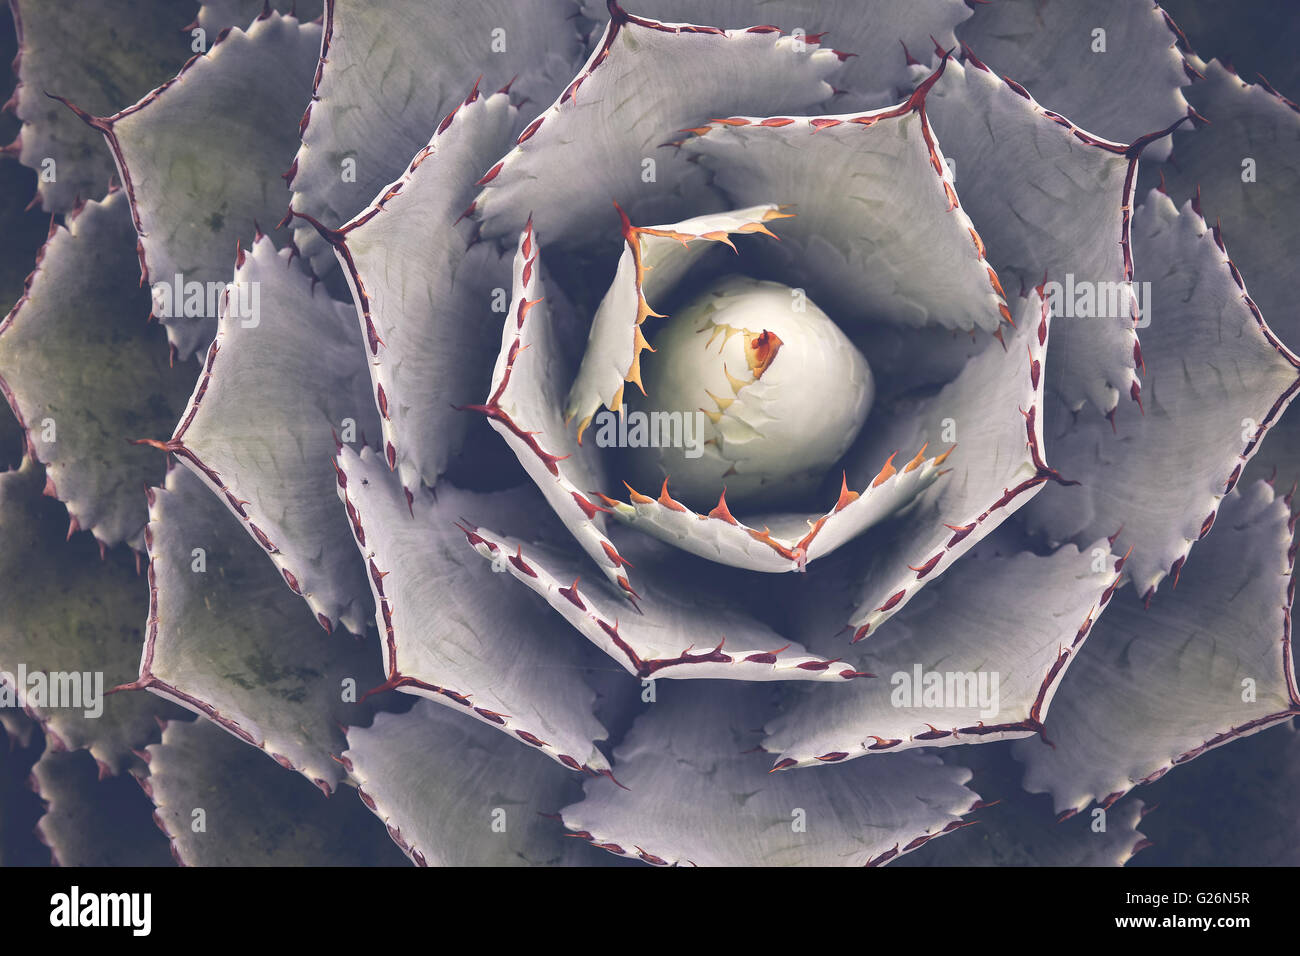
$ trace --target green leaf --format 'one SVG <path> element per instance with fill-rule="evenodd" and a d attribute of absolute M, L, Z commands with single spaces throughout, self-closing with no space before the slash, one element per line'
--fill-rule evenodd
<path fill-rule="evenodd" d="M 1030 287 L 1073 279 L 1107 288 L 1133 278 L 1129 239 L 1129 219 L 1141 140 L 1134 147 L 1104 140 L 1047 111 L 1024 88 L 998 76 L 971 55 L 963 63 L 950 62 L 924 104 L 945 155 L 955 163 L 956 187 L 986 249 L 988 260 L 1006 286 Z M 1136 394 L 1136 304 L 1126 295 L 1112 308 L 1096 310 L 1096 317 L 1054 322 L 1052 362 L 1046 367 L 1054 390 L 1059 390 L 1072 410 L 1088 402 L 1104 414 L 1115 408 L 1122 396 Z"/>
<path fill-rule="evenodd" d="M 379 418 L 372 400 L 362 341 L 352 308 L 333 300 L 316 282 L 294 266 L 288 249 L 277 254 L 270 240 L 261 235 L 246 256 L 241 250 L 231 291 L 199 383 L 171 440 L 164 444 L 223 500 L 269 557 L 288 586 L 302 596 L 323 627 L 330 631 L 340 619 L 352 633 L 363 634 L 371 611 L 362 563 L 352 546 L 346 513 L 337 506 L 331 463 L 338 441 L 360 442 L 379 433 Z"/>
<path fill-rule="evenodd" d="M 606 777 L 586 783 L 584 800 L 561 811 L 564 825 L 609 852 L 660 865 L 770 866 L 775 865 L 880 865 L 962 825 L 961 817 L 972 809 L 979 797 L 965 786 L 971 771 L 949 765 L 933 754 L 906 753 L 857 762 L 830 772 L 797 771 L 771 775 L 763 755 L 745 752 L 756 742 L 751 728 L 761 725 L 765 712 L 763 689 L 740 685 L 690 684 L 664 689 L 614 753 L 616 782 Z"/>
<path fill-rule="evenodd" d="M 251 867 L 394 866 L 404 862 L 349 787 L 327 798 L 304 780 L 264 759 L 259 753 L 202 718 L 195 722 L 177 721 L 167 724 L 161 743 L 148 748 L 149 776 L 146 789 L 156 806 L 156 822 L 171 839 L 172 853 L 183 866 Z"/>
<path fill-rule="evenodd" d="M 1215 236 L 1231 254 L 1233 267 L 1262 316 L 1287 347 L 1300 349 L 1300 318 L 1292 289 L 1293 251 L 1300 242 L 1300 226 L 1288 199 L 1300 190 L 1300 108 L 1263 83 L 1248 84 L 1220 63 L 1192 60 L 1206 78 L 1189 86 L 1187 96 L 1210 124 L 1175 136 L 1175 160 L 1160 168 L 1170 195 L 1179 203 L 1194 198 L 1197 210 L 1215 226 Z M 1276 436 L 1266 442 L 1243 473 L 1248 480 L 1270 477 L 1274 469 L 1283 488 L 1300 477 L 1300 420 L 1286 415 L 1276 424 Z M 1266 19 L 1272 32 L 1278 11 L 1271 11 Z M 1277 29 L 1271 36 L 1286 37 L 1286 30 Z"/>
<path fill-rule="evenodd" d="M 851 661 L 856 669 L 877 675 L 831 693 L 792 693 L 781 715 L 769 723 L 764 748 L 778 754 L 777 766 L 817 766 L 830 754 L 840 760 L 916 747 L 971 745 L 1033 734 L 1040 730 L 1060 681 L 1120 582 L 1123 560 L 1114 558 L 1104 538 L 1085 550 L 1067 545 L 1048 557 L 1025 552 L 1008 557 L 968 554 L 890 621 L 891 625 L 864 641 Z M 834 631 L 852 606 L 852 559 L 838 562 L 791 599 L 803 638 L 819 652 L 829 654 L 843 648 L 844 636 Z"/>
<path fill-rule="evenodd" d="M 1151 325 L 1143 330 L 1144 410 L 1127 407 L 1109 423 L 1094 416 L 1078 416 L 1058 400 L 1048 402 L 1044 430 L 1054 465 L 1081 486 L 1049 489 L 1025 509 L 1030 529 L 1045 531 L 1050 540 L 1089 541 L 1101 535 L 1115 535 L 1118 551 L 1134 550 L 1127 568 L 1138 594 L 1148 599 L 1167 574 L 1176 576 L 1197 542 L 1208 533 L 1225 494 L 1236 485 L 1248 460 L 1268 444 L 1268 433 L 1300 389 L 1300 359 L 1285 347 L 1254 308 L 1218 234 L 1187 204 L 1180 212 L 1166 195 L 1152 191 L 1133 217 L 1133 238 L 1139 281 L 1151 283 L 1144 295 Z M 1088 318 L 1061 318 L 1053 326 L 1092 322 Z"/>
<path fill-rule="evenodd" d="M 139 237 L 141 272 L 154 291 L 154 308 L 182 358 L 211 340 L 218 315 L 211 293 L 190 301 L 189 285 L 229 281 L 231 247 L 254 230 L 255 222 L 275 223 L 286 208 L 280 176 L 297 146 L 296 123 L 308 98 L 320 44 L 321 27 L 274 14 L 254 22 L 247 30 L 233 29 L 204 56 L 195 58 L 173 79 L 128 108 L 100 118 L 72 99 L 67 102 L 88 125 L 102 132 L 115 157 Z"/>
<path fill-rule="evenodd" d="M 948 465 L 947 474 L 918 495 L 917 502 L 895 520 L 875 526 L 862 537 L 865 553 L 855 572 L 859 583 L 856 609 L 849 618 L 855 642 L 873 632 L 970 549 L 1039 492 L 1048 480 L 1062 480 L 1044 459 L 1041 414 L 1049 325 L 1054 338 L 1057 327 L 1037 292 L 1019 300 L 1015 331 L 1006 339 L 1006 348 L 987 348 L 967 363 L 958 376 L 935 394 L 911 394 L 886 407 L 879 404 L 863 432 L 870 438 L 851 451 L 847 471 L 855 488 L 863 485 L 891 452 L 909 453 L 914 449 L 948 445 L 950 450 L 932 461 Z"/>
<path fill-rule="evenodd" d="M 480 81 L 486 91 L 508 86 L 517 101 L 543 105 L 558 95 L 580 63 L 582 51 L 575 22 L 576 4 L 569 0 L 478 0 L 470 5 L 408 0 L 333 0 L 324 13 L 326 45 L 302 132 L 302 145 L 287 176 L 294 191 L 293 207 L 332 227 L 356 218 L 384 187 L 403 175 L 404 166 L 427 142 L 440 123 Z M 334 264 L 327 248 L 305 224 L 295 232 L 295 240 L 321 275 Z M 495 155 L 454 187 L 467 188 L 484 172 Z M 521 117 L 512 110 L 509 135 L 518 133 Z M 453 212 L 453 219 L 470 202 L 466 197 Z"/>
<path fill-rule="evenodd" d="M 504 440 L 555 513 L 608 580 L 632 594 L 624 562 L 609 537 L 605 512 L 591 500 L 609 479 L 604 456 L 594 443 L 581 446 L 578 432 L 567 427 L 562 410 L 564 383 L 570 380 L 572 371 L 563 349 L 565 329 L 573 327 L 572 318 L 557 290 L 544 278 L 540 243 L 530 224 L 519 237 L 512 267 L 511 297 L 500 337 L 500 345 L 483 404 L 470 406 L 474 412 L 486 414 L 490 425 Z"/>
<path fill-rule="evenodd" d="M 1178 46 L 1178 35 L 1159 5 L 1123 0 L 1094 0 L 1086 5 L 1062 0 L 1000 0 L 991 4 L 974 5 L 974 16 L 956 28 L 958 38 L 1000 75 L 1009 77 L 1030 91 L 1037 101 L 1097 135 L 1125 144 L 1164 127 L 1186 115 L 1188 105 L 1180 89 L 1191 79 Z M 1170 152 L 1167 138 L 1149 149 L 1149 158 L 1163 159 Z"/>
<path fill-rule="evenodd" d="M 702 126 L 682 147 L 713 174 L 713 182 L 737 206 L 763 202 L 790 204 L 797 215 L 779 226 L 780 242 L 759 244 L 754 252 L 764 264 L 765 274 L 800 288 L 843 327 L 873 319 L 906 325 L 937 324 L 947 328 L 992 333 L 1013 320 L 1001 284 L 991 268 L 968 211 L 961 206 L 952 171 L 945 162 L 942 136 L 937 141 L 926 114 L 926 95 L 951 65 L 947 61 L 902 104 L 863 114 L 792 118 L 784 115 L 734 116 Z"/>
<path fill-rule="evenodd" d="M 453 407 L 478 400 L 490 373 L 492 351 L 505 302 L 493 308 L 509 284 L 508 266 L 490 243 L 473 243 L 469 224 L 456 227 L 457 217 L 471 197 L 474 172 L 502 148 L 517 112 L 503 93 L 481 98 L 475 91 L 461 104 L 410 163 L 405 174 L 353 220 L 337 230 L 323 229 L 347 275 L 364 337 L 376 403 L 380 411 L 383 453 L 407 490 L 414 492 L 422 481 L 433 488 L 463 445 L 474 418 Z"/>
<path fill-rule="evenodd" d="M 1085 651 L 1066 674 L 1045 724 L 1044 739 L 1027 739 L 1012 745 L 1015 757 L 1026 765 L 1025 789 L 1051 793 L 1057 813 L 1079 812 L 1095 801 L 1108 807 L 1135 786 L 1150 782 L 1208 751 L 1300 714 L 1290 633 L 1290 586 L 1293 558 L 1290 510 L 1266 483 L 1260 482 L 1225 497 L 1218 511 L 1216 532 L 1205 540 L 1180 575 L 1178 588 L 1144 608 L 1136 595 L 1127 591 L 1116 598 L 1094 629 Z"/>
<path fill-rule="evenodd" d="M 1248 83 L 1217 62 L 1192 61 L 1206 76 L 1187 88 L 1188 99 L 1208 123 L 1174 135 L 1175 160 L 1161 167 L 1168 192 L 1177 204 L 1196 197 L 1198 210 L 1209 222 L 1216 224 L 1264 317 L 1293 345 L 1300 339 L 1300 324 L 1286 272 L 1291 262 L 1287 248 L 1300 238 L 1300 225 L 1283 197 L 1293 196 L 1300 186 L 1300 108 L 1265 85 Z"/>
<path fill-rule="evenodd" d="M 466 539 L 486 560 L 547 601 L 552 609 L 629 673 L 646 680 L 657 677 L 690 678 L 718 677 L 738 680 L 842 682 L 863 676 L 848 666 L 808 652 L 803 646 L 786 639 L 746 592 L 719 585 L 717 578 L 683 559 L 679 551 L 631 533 L 620 540 L 622 552 L 638 570 L 638 589 L 630 603 L 624 589 L 599 577 L 581 578 L 591 565 L 576 549 L 551 542 L 527 541 L 468 523 L 463 529 Z M 484 512 L 486 520 L 512 522 L 509 516 Z"/>
<path fill-rule="evenodd" d="M 1025 793 L 1018 784 L 1018 768 L 1006 744 L 957 753 L 956 760 L 973 768 L 975 775 L 971 784 L 983 797 L 983 805 L 968 818 L 972 824 L 939 841 L 934 841 L 900 861 L 899 866 L 980 867 L 1005 866 L 1068 867 L 1122 867 L 1152 843 L 1145 834 L 1149 812 L 1157 805 L 1130 797 L 1110 808 L 1058 821 L 1046 796 Z M 1149 819 L 1159 819 L 1163 813 Z"/>
<path fill-rule="evenodd" d="M 388 469 L 369 448 L 359 456 L 345 448 L 339 456 L 338 496 L 344 501 L 373 589 L 388 685 L 429 698 L 538 748 L 571 769 L 607 769 L 609 764 L 594 744 L 607 734 L 591 713 L 594 694 L 582 681 L 585 644 L 531 595 L 509 583 L 468 549 L 458 523 L 479 514 L 522 521 L 528 528 L 548 527 L 546 506 L 529 489 L 478 495 L 442 483 L 436 496 L 422 489 L 408 501 Z"/>
<path fill-rule="evenodd" d="M 49 97 L 47 92 L 71 100 L 94 115 L 106 115 L 130 105 L 175 74 L 192 54 L 190 37 L 180 30 L 184 15 L 173 0 L 99 0 L 92 9 L 83 4 L 39 2 L 9 3 L 19 37 L 18 86 L 15 91 L 16 114 L 23 124 L 19 137 L 21 164 L 39 172 L 37 187 L 45 212 L 68 212 L 80 201 L 103 198 L 114 172 L 113 157 L 99 135 Z"/>
<path fill-rule="evenodd" d="M 151 449 L 131 445 L 130 440 L 169 433 L 194 381 L 194 366 L 170 367 L 162 331 L 146 323 L 150 298 L 137 284 L 133 232 L 125 194 L 115 190 L 102 202 L 90 202 L 69 217 L 67 227 L 54 227 L 23 298 L 0 326 L 0 388 L 27 431 L 30 448 L 46 464 L 53 492 L 66 506 L 76 525 L 107 545 L 126 541 L 139 549 L 146 516 L 142 486 L 159 480 L 163 472 L 161 457 Z"/>
<path fill-rule="evenodd" d="M 636 0 L 626 5 L 633 13 L 672 23 L 683 22 L 706 23 L 728 28 L 743 28 L 758 24 L 774 24 L 789 33 L 800 28 L 809 39 L 824 32 L 837 49 L 854 55 L 845 62 L 834 84 L 845 92 L 836 97 L 836 107 L 849 110 L 880 106 L 900 88 L 909 86 L 908 59 L 933 58 L 933 47 L 951 49 L 956 43 L 953 28 L 972 15 L 970 7 L 962 0 L 909 0 L 905 3 L 875 2 L 864 8 L 861 0 Z M 582 0 L 583 15 L 600 23 L 607 19 L 607 0 Z"/>
<path fill-rule="evenodd" d="M 358 702 L 366 690 L 380 683 L 379 654 L 374 641 L 324 633 L 229 510 L 187 469 L 173 467 L 163 488 L 152 489 L 147 541 L 150 558 L 150 608 L 139 678 L 131 685 L 176 702 L 219 723 L 244 742 L 263 749 L 281 765 L 298 770 L 329 794 L 344 776 L 333 755 L 342 747 L 342 725 L 368 719 L 372 705 Z"/>
<path fill-rule="evenodd" d="M 603 862 L 579 841 L 567 839 L 563 829 L 551 816 L 581 791 L 575 777 L 542 754 L 522 748 L 480 723 L 462 718 L 423 699 L 406 714 L 379 713 L 371 728 L 354 727 L 348 731 L 348 749 L 342 756 L 368 807 L 383 821 L 396 844 L 418 865 L 456 866 L 592 865 Z"/>
<path fill-rule="evenodd" d="M 829 98 L 841 58 L 811 39 L 797 41 L 767 29 L 726 31 L 675 26 L 621 12 L 607 27 L 597 50 L 563 94 L 519 136 L 516 146 L 484 172 L 473 208 L 487 238 L 512 237 L 522 231 L 530 212 L 539 231 L 554 246 L 592 245 L 601 241 L 600 223 L 609 223 L 608 241 L 620 240 L 608 202 L 619 201 L 633 222 L 668 222 L 711 211 L 705 171 L 659 148 L 681 130 L 710 117 L 760 111 L 804 111 Z M 760 202 L 781 200 L 765 195 Z"/>
<path fill-rule="evenodd" d="M 43 722 L 46 734 L 67 749 L 88 748 L 104 773 L 119 773 L 136 762 L 132 752 L 157 739 L 156 717 L 179 714 L 173 706 L 144 695 L 101 694 L 132 678 L 142 641 L 142 627 L 148 611 L 148 590 L 129 553 L 121 547 L 102 555 L 86 535 L 67 539 L 62 507 L 41 495 L 43 480 L 40 467 L 28 458 L 19 471 L 0 473 L 0 604 L 6 611 L 0 619 L 0 668 L 12 690 L 42 690 L 45 702 L 29 699 L 32 714 Z M 58 702 L 50 695 L 55 671 L 69 678 L 66 684 L 60 679 Z M 20 681 L 20 667 L 29 677 Z"/>

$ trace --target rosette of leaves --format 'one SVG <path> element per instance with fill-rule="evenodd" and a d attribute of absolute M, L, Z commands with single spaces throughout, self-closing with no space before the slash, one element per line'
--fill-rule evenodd
<path fill-rule="evenodd" d="M 1121 865 L 1147 844 L 1140 789 L 1212 749 L 1262 782 L 1237 800 L 1259 831 L 1192 841 L 1210 799 L 1164 797 L 1169 859 L 1250 857 L 1293 820 L 1289 737 L 1224 747 L 1300 714 L 1290 630 L 1297 442 L 1286 410 L 1300 383 L 1295 308 L 1282 290 L 1295 237 L 1300 112 L 1279 87 L 1197 54 L 1168 13 L 1146 0 L 923 2 L 485 0 L 481 3 L 327 0 L 319 10 L 211 2 L 183 26 L 172 5 L 101 0 L 86 10 L 10 0 L 18 54 L 5 203 L 15 255 L 36 260 L 0 330 L 0 388 L 12 412 L 0 498 L 4 538 L 0 674 L 100 673 L 112 689 L 96 718 L 18 686 L 3 716 L 44 803 L 36 833 L 60 862 L 256 863 L 431 864 L 852 864 Z M 1242 19 L 1198 38 L 1231 37 L 1239 61 L 1276 23 Z M 39 249 L 18 248 L 35 227 L 13 199 L 33 182 L 49 234 Z M 5 847 L 20 847 L 33 812 L 4 790 Z"/>

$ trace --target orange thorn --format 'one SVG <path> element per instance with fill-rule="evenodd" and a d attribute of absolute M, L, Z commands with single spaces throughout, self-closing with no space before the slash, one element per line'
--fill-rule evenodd
<path fill-rule="evenodd" d="M 624 485 L 628 489 L 632 503 L 637 504 L 646 504 L 653 503 L 654 499 L 648 497 L 638 492 L 624 480 Z"/>
<path fill-rule="evenodd" d="M 898 453 L 896 450 L 889 457 L 879 473 L 873 481 L 871 487 L 876 488 L 895 475 L 898 470 L 892 465 L 893 460 Z"/>
<path fill-rule="evenodd" d="M 837 512 L 841 510 L 860 497 L 859 493 L 849 490 L 847 486 L 846 472 L 842 471 L 842 487 L 838 498 L 833 510 Z"/>
<path fill-rule="evenodd" d="M 683 512 L 688 510 L 678 502 L 671 498 L 668 492 L 668 478 L 665 477 L 659 498 L 658 503 L 674 511 Z"/>
<path fill-rule="evenodd" d="M 928 447 L 928 442 L 926 442 L 914 458 L 903 469 L 904 473 L 908 473 L 912 471 L 923 463 L 925 451 Z"/>
<path fill-rule="evenodd" d="M 730 512 L 725 500 L 725 485 L 717 505 L 709 512 L 708 517 L 723 520 L 732 525 L 738 525 L 738 522 Z"/>

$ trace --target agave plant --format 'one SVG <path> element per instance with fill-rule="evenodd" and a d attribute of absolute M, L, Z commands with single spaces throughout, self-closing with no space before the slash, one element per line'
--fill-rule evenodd
<path fill-rule="evenodd" d="M 1260 65 L 1274 48 L 1285 67 L 1300 29 L 1186 4 L 1198 47 L 1150 0 L 643 1 L 555 0 L 326 0 L 321 10 L 213 0 L 185 27 L 166 0 L 8 1 L 16 33 L 15 135 L 3 167 L 13 309 L 0 327 L 0 386 L 11 410 L 0 482 L 0 697 L 8 781 L 30 769 L 40 804 L 2 788 L 0 849 L 26 862 L 30 828 L 65 863 L 340 864 L 417 864 L 886 864 L 1121 865 L 1155 839 L 1163 862 L 1295 861 L 1295 717 L 1300 707 L 1290 635 L 1297 431 L 1285 412 L 1300 385 L 1300 325 L 1288 293 L 1300 190 L 1300 109 L 1266 80 L 1240 77 L 1225 55 Z M 1228 820 L 1209 796 L 1227 775 L 1243 780 Z M 1196 773 L 1169 771 L 1222 746 Z"/>

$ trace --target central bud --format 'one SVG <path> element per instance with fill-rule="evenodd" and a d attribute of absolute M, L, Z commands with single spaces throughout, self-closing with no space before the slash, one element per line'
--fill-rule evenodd
<path fill-rule="evenodd" d="M 647 429 L 642 441 L 625 440 L 633 486 L 652 493 L 669 477 L 671 495 L 699 512 L 709 511 L 725 488 L 728 505 L 756 509 L 791 504 L 815 491 L 830 468 L 850 447 L 865 421 L 874 397 L 873 376 L 865 358 L 830 318 L 797 288 L 733 275 L 720 280 L 675 313 L 653 338 L 653 354 L 643 354 L 642 368 L 646 393 L 628 403 L 639 422 L 623 423 L 631 439 L 635 423 Z"/>

